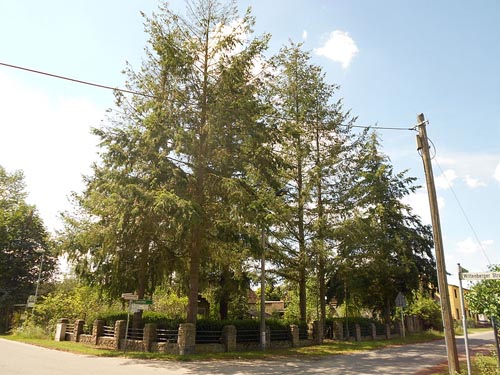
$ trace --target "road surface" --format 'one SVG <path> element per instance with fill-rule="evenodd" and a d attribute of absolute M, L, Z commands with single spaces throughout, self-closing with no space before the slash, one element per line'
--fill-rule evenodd
<path fill-rule="evenodd" d="M 293 374 L 302 375 L 325 374 L 359 375 L 370 374 L 393 374 L 400 375 L 416 373 L 446 361 L 446 348 L 443 340 L 419 344 L 392 347 L 379 350 L 325 357 L 318 359 L 290 359 L 247 361 L 216 361 L 188 362 L 152 361 L 121 358 L 109 358 L 80 355 L 52 350 L 2 339 L 0 339 L 0 375 L 152 375 L 191 375 L 195 374 L 208 375 L 270 375 Z M 493 343 L 493 332 L 469 335 L 470 348 L 475 348 Z M 463 352 L 463 338 L 457 338 L 458 350 Z"/>

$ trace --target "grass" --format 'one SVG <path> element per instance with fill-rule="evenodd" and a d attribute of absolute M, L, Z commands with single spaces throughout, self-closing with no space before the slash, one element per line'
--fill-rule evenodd
<path fill-rule="evenodd" d="M 490 354 L 477 354 L 471 358 L 471 374 L 480 375 L 500 375 L 500 371 L 498 367 L 498 363 L 497 356 L 495 351 L 491 351 Z M 461 370 L 460 375 L 467 375 L 467 364 L 465 359 L 460 361 L 460 368 Z M 449 371 L 447 366 L 442 366 L 439 371 L 433 373 L 430 375 L 448 375 Z"/>
<path fill-rule="evenodd" d="M 188 356 L 174 355 L 163 353 L 129 352 L 117 351 L 97 348 L 94 346 L 78 343 L 65 341 L 61 342 L 57 342 L 50 339 L 31 338 L 19 335 L 15 335 L 0 336 L 3 338 L 56 350 L 66 351 L 79 354 L 87 355 L 111 357 L 124 357 L 138 359 L 171 360 L 182 361 L 215 360 L 248 359 L 246 360 L 263 359 L 275 359 L 287 357 L 300 358 L 310 358 L 343 354 L 359 351 L 363 351 L 379 349 L 390 346 L 411 344 L 430 341 L 443 338 L 443 334 L 436 332 L 426 332 L 424 333 L 408 335 L 407 337 L 388 340 L 365 341 L 359 342 L 326 342 L 322 345 L 281 349 L 270 349 L 264 352 L 260 351 L 237 352 L 223 353 L 201 353 Z"/>

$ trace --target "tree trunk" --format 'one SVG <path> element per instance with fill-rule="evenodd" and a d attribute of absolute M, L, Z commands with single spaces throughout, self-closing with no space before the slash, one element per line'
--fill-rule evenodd
<path fill-rule="evenodd" d="M 192 235 L 191 242 L 190 255 L 189 278 L 188 307 L 187 305 L 187 323 L 191 323 L 196 324 L 197 316 L 198 304 L 199 282 L 200 247 L 201 242 L 200 239 L 201 234 L 200 231 L 199 224 L 195 224 Z"/>

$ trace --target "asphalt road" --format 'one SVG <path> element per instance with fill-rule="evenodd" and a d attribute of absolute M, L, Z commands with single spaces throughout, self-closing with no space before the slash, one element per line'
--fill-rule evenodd
<path fill-rule="evenodd" d="M 199 374 L 204 375 L 270 375 L 293 374 L 307 375 L 316 374 L 362 375 L 367 374 L 414 374 L 425 369 L 446 361 L 446 348 L 443 340 L 420 344 L 399 346 L 378 350 L 345 355 L 331 356 L 319 359 L 297 360 L 293 359 L 256 361 L 208 361 L 188 363 L 160 361 L 152 361 L 117 358 L 105 358 L 72 354 L 0 339 L 0 375 L 148 375 L 152 374 L 171 375 Z M 494 342 L 492 332 L 470 335 L 469 340 L 470 347 L 474 349 Z M 457 338 L 458 350 L 463 352 L 463 338 Z"/>

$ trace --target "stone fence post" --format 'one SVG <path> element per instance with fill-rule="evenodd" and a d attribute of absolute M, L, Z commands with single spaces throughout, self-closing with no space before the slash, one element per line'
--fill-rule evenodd
<path fill-rule="evenodd" d="M 372 340 L 376 340 L 377 333 L 376 329 L 376 325 L 373 323 L 371 323 L 371 336 Z"/>
<path fill-rule="evenodd" d="M 336 321 L 335 320 L 333 325 L 334 333 L 334 337 L 332 338 L 339 340 L 343 340 L 344 338 L 344 331 L 342 322 Z"/>
<path fill-rule="evenodd" d="M 361 327 L 357 322 L 355 325 L 355 341 L 361 341 Z"/>
<path fill-rule="evenodd" d="M 222 338 L 223 343 L 225 352 L 232 352 L 236 350 L 236 341 L 237 331 L 235 326 L 233 325 L 228 325 L 223 327 Z"/>
<path fill-rule="evenodd" d="M 65 318 L 62 318 L 58 320 L 56 327 L 55 337 L 54 340 L 57 341 L 65 341 L 66 329 L 69 322 L 69 320 Z"/>
<path fill-rule="evenodd" d="M 103 336 L 105 322 L 102 320 L 95 320 L 94 323 L 92 331 L 92 343 L 93 341 L 94 345 L 98 345 L 98 341 L 99 337 Z"/>
<path fill-rule="evenodd" d="M 318 345 L 322 344 L 323 339 L 322 335 L 321 322 L 319 321 L 314 321 L 312 324 L 312 329 L 313 343 Z"/>
<path fill-rule="evenodd" d="M 83 332 L 83 329 L 85 321 L 80 319 L 79 319 L 75 321 L 74 326 L 73 337 L 73 341 L 78 342 L 80 341 L 80 336 Z"/>
<path fill-rule="evenodd" d="M 115 322 L 114 333 L 115 345 L 115 349 L 118 350 L 120 349 L 122 345 L 122 340 L 124 343 L 124 348 L 126 345 L 125 333 L 126 331 L 126 320 L 118 320 Z"/>
<path fill-rule="evenodd" d="M 299 333 L 299 327 L 296 325 L 290 325 L 291 347 L 298 347 L 299 345 L 300 338 Z"/>
<path fill-rule="evenodd" d="M 178 336 L 179 355 L 184 355 L 195 354 L 196 332 L 196 328 L 195 324 L 191 323 L 183 323 L 179 325 Z"/>
<path fill-rule="evenodd" d="M 150 352 L 151 351 L 152 343 L 157 341 L 157 328 L 156 324 L 152 323 L 149 323 L 144 326 L 143 337 L 144 350 L 148 352 Z"/>

